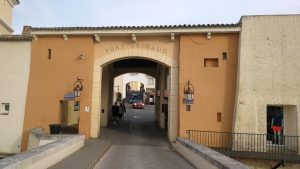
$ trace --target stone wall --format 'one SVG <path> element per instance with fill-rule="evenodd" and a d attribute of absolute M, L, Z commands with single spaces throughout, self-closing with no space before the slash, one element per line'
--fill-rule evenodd
<path fill-rule="evenodd" d="M 40 140 L 36 142 L 40 142 L 42 140 L 47 140 L 52 141 L 51 143 L 36 147 L 28 151 L 20 153 L 16 155 L 9 157 L 0 160 L 0 169 L 17 169 L 21 168 L 26 169 L 36 169 L 47 168 L 55 164 L 70 155 L 84 146 L 84 142 L 85 136 L 81 135 L 49 135 L 42 133 L 36 133 L 36 131 L 31 134 L 37 134 L 36 137 Z"/>
<path fill-rule="evenodd" d="M 246 16 L 241 19 L 242 25 L 240 37 L 239 60 L 236 101 L 233 132 L 267 133 L 267 105 L 284 106 L 285 128 L 292 131 L 284 131 L 286 132 L 299 135 L 299 124 L 300 86 L 300 15 L 284 15 L 280 16 Z M 295 119 L 292 121 L 287 119 Z"/>

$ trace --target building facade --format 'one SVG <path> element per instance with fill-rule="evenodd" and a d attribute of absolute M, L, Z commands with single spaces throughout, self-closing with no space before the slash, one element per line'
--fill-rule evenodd
<path fill-rule="evenodd" d="M 61 122 L 60 100 L 63 100 L 66 93 L 72 92 L 73 84 L 77 77 L 83 79 L 83 90 L 79 100 L 81 104 L 79 126 L 79 133 L 94 138 L 100 135 L 100 126 L 106 126 L 110 116 L 110 108 L 114 94 L 114 78 L 122 74 L 135 72 L 147 74 L 155 78 L 156 98 L 156 117 L 162 128 L 164 117 L 168 117 L 167 125 L 169 141 L 174 141 L 177 136 L 186 137 L 186 130 L 191 130 L 248 132 L 261 134 L 267 133 L 268 123 L 267 112 L 268 106 L 284 107 L 285 134 L 299 135 L 299 94 L 300 82 L 299 77 L 300 39 L 299 32 L 300 15 L 282 15 L 280 16 L 244 16 L 238 24 L 160 26 L 132 27 L 78 27 L 46 28 L 24 27 L 23 34 L 33 36 L 30 73 L 23 130 L 22 150 L 26 149 L 29 129 L 36 127 L 43 127 L 47 133 L 49 124 Z M 188 81 L 193 85 L 194 94 L 193 103 L 184 103 L 184 90 Z"/>
<path fill-rule="evenodd" d="M 13 7 L 19 4 L 19 0 L 2 0 L 0 3 L 0 75 L 1 79 L 0 90 L 0 125 L 1 123 L 0 133 L 1 137 L 0 142 L 0 154 L 12 154 L 19 153 L 21 149 L 21 145 L 24 121 L 26 100 L 29 77 L 31 57 L 31 42 L 32 38 L 30 36 L 16 35 L 8 35 L 13 32 L 12 23 L 12 15 Z"/>
<path fill-rule="evenodd" d="M 242 23 L 240 36 L 239 61 L 236 102 L 235 107 L 234 126 L 233 131 L 238 132 L 265 133 L 271 127 L 267 118 L 268 113 L 267 110 L 268 107 L 276 107 L 282 109 L 284 125 L 283 132 L 287 135 L 300 135 L 299 123 L 300 119 L 299 115 L 300 97 L 300 93 L 299 89 L 300 85 L 300 64 L 299 66 L 300 58 L 300 29 L 300 15 L 284 15 L 282 16 L 262 16 L 242 17 Z"/>
<path fill-rule="evenodd" d="M 19 153 L 20 151 L 23 129 L 25 110 L 27 90 L 28 85 L 30 68 L 31 56 L 31 37 L 16 35 L 10 36 L 0 35 L 0 75 L 1 79 L 0 90 L 0 125 L 1 123 L 0 133 L 1 137 L 0 142 L 0 153 L 8 154 Z"/>

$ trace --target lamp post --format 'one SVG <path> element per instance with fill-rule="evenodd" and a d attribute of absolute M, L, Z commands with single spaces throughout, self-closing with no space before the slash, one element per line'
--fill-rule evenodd
<path fill-rule="evenodd" d="M 194 87 L 191 83 L 190 85 L 190 80 L 188 80 L 188 81 L 184 87 L 184 96 L 185 94 L 184 103 L 187 104 L 191 104 L 193 103 L 194 91 Z"/>
<path fill-rule="evenodd" d="M 79 79 L 78 76 L 76 81 L 75 81 L 73 85 L 73 89 L 75 97 L 80 97 L 81 93 L 83 89 L 83 85 L 82 85 L 81 81 L 83 81 L 83 79 Z"/>

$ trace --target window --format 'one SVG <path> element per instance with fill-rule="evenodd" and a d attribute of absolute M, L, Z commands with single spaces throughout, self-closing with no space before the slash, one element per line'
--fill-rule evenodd
<path fill-rule="evenodd" d="M 9 113 L 10 107 L 10 103 L 1 103 L 1 110 L 0 114 L 3 115 L 8 115 Z"/>
<path fill-rule="evenodd" d="M 148 78 L 147 80 L 147 84 L 150 85 L 154 85 L 154 78 Z"/>
<path fill-rule="evenodd" d="M 222 55 L 223 60 L 227 60 L 227 53 L 225 52 L 223 52 Z"/>
<path fill-rule="evenodd" d="M 222 116 L 221 112 L 217 112 L 217 122 L 222 122 Z"/>
<path fill-rule="evenodd" d="M 218 67 L 218 58 L 205 58 L 204 61 L 204 67 Z"/>
<path fill-rule="evenodd" d="M 51 60 L 52 56 L 52 50 L 50 49 L 48 49 L 48 59 Z"/>

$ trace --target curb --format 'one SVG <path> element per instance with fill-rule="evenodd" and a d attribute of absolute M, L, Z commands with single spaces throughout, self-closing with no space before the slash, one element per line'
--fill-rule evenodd
<path fill-rule="evenodd" d="M 97 159 L 95 159 L 91 162 L 90 162 L 86 168 L 87 169 L 93 169 L 98 161 L 102 158 L 105 153 L 109 150 L 112 144 L 110 141 L 109 144 L 104 151 L 98 154 L 96 158 Z"/>

